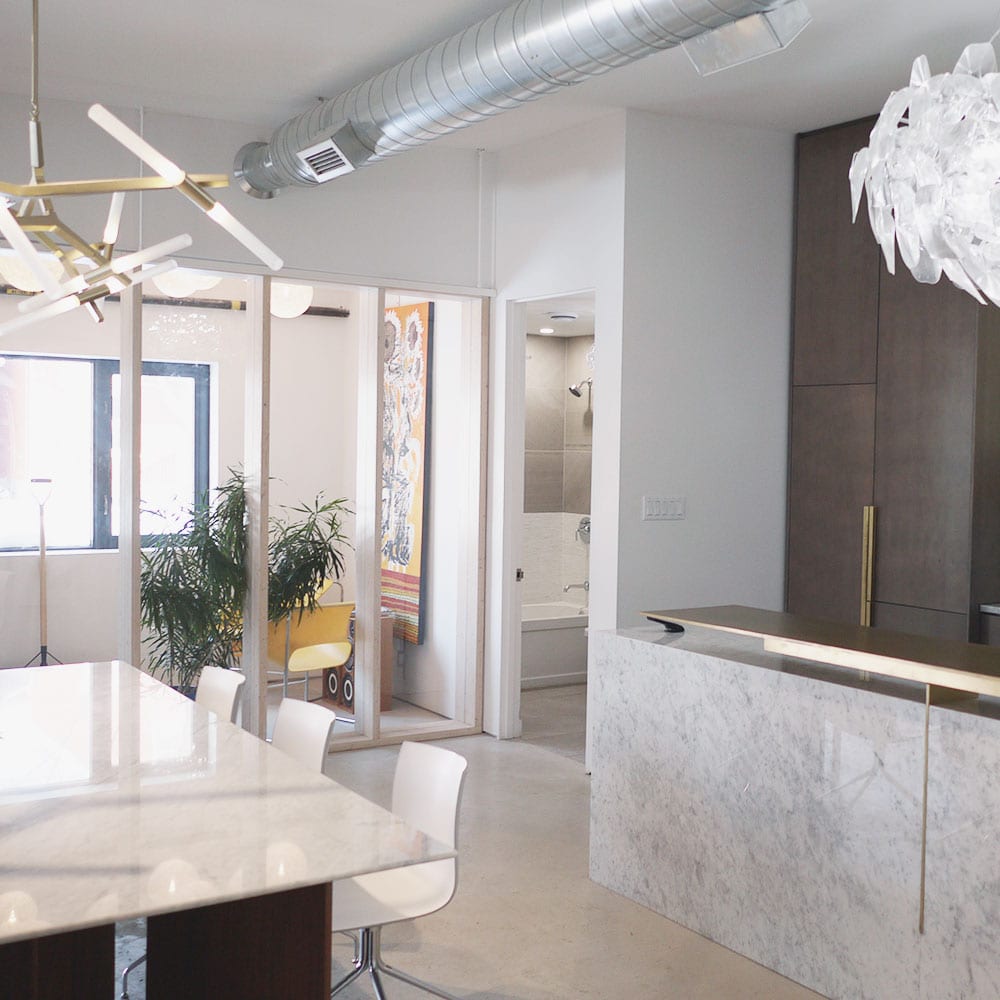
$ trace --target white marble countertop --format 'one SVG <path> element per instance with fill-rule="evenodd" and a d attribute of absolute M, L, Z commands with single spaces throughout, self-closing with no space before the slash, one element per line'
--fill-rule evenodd
<path fill-rule="evenodd" d="M 390 813 L 209 712 L 128 664 L 112 662 L 0 671 L 0 941 L 8 941 L 326 882 L 357 874 L 454 856 L 455 851 L 406 825 Z"/>
<path fill-rule="evenodd" d="M 765 649 L 760 638 L 693 625 L 685 626 L 684 632 L 668 632 L 659 624 L 651 623 L 630 628 L 601 630 L 606 633 L 652 646 L 660 646 L 805 677 L 826 683 L 869 691 L 889 697 L 923 701 L 925 687 L 921 683 L 873 674 L 866 678 L 856 669 L 806 660 Z M 942 709 L 1000 718 L 1000 702 L 992 697 L 970 698 L 942 704 Z"/>

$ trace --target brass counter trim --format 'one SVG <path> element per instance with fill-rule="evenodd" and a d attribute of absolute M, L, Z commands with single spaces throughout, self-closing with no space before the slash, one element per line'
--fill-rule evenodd
<path fill-rule="evenodd" d="M 862 508 L 863 513 L 862 522 L 861 588 L 860 625 L 865 626 L 871 626 L 871 618 L 873 595 L 874 563 L 876 507 L 871 505 L 867 505 Z"/>
<path fill-rule="evenodd" d="M 929 744 L 930 714 L 932 699 L 931 684 L 926 686 L 925 701 L 923 779 L 921 831 L 921 850 L 918 930 L 920 934 L 925 934 L 926 861 L 927 849 L 927 829 L 929 773 Z"/>

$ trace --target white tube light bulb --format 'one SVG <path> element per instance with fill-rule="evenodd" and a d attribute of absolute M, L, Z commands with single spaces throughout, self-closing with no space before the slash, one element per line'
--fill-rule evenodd
<path fill-rule="evenodd" d="M 216 202 L 211 209 L 206 212 L 207 216 L 223 228 L 271 270 L 278 271 L 283 267 L 283 260 L 279 257 L 246 227 L 241 223 L 220 203 Z"/>
<path fill-rule="evenodd" d="M 119 274 L 130 271 L 159 258 L 169 256 L 191 246 L 193 241 L 189 234 L 182 234 L 142 250 L 114 259 L 110 266 L 112 271 Z"/>
<path fill-rule="evenodd" d="M 40 293 L 18 302 L 18 310 L 25 315 L 36 312 L 54 301 L 57 301 L 68 295 L 76 295 L 87 287 L 87 278 L 83 275 L 78 275 L 62 285 L 57 286 L 54 295 L 47 292 Z"/>
<path fill-rule="evenodd" d="M 46 267 L 42 258 L 6 204 L 0 206 L 0 230 L 22 261 L 27 264 L 46 293 L 52 298 L 58 298 L 61 294 L 58 289 L 58 283 L 53 275 Z"/>
<path fill-rule="evenodd" d="M 109 212 L 102 239 L 104 244 L 112 246 L 117 242 L 119 234 L 120 224 L 125 198 L 125 192 L 115 192 L 112 196 Z"/>
<path fill-rule="evenodd" d="M 100 104 L 93 104 L 88 111 L 88 117 L 129 150 L 172 186 L 178 186 L 185 178 L 185 172 Z"/>
<path fill-rule="evenodd" d="M 44 307 L 47 303 L 66 295 L 75 295 L 89 287 L 108 282 L 110 274 L 122 274 L 138 268 L 160 257 L 168 256 L 191 245 L 192 240 L 189 234 L 183 234 L 140 251 L 125 255 L 114 260 L 109 268 L 98 269 L 75 277 L 62 285 L 56 286 L 54 294 L 37 295 L 22 301 L 18 304 L 19 311 L 26 314 L 34 312 Z M 120 290 L 124 285 L 117 282 L 117 288 L 112 290 Z"/>
<path fill-rule="evenodd" d="M 6 335 L 31 324 L 69 312 L 81 305 L 80 299 L 73 295 L 61 298 L 54 302 L 49 302 L 45 306 L 27 315 L 18 316 L 0 325 L 0 336 Z"/>
<path fill-rule="evenodd" d="M 150 267 L 147 267 L 128 276 L 134 286 L 142 283 L 149 279 L 153 279 L 177 268 L 177 262 L 173 260 L 166 260 Z"/>

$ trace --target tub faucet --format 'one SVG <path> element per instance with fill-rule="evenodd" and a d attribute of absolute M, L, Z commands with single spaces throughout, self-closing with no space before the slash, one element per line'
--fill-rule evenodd
<path fill-rule="evenodd" d="M 573 584 L 568 584 L 563 587 L 563 592 L 566 593 L 574 589 L 581 589 L 589 593 L 589 580 L 585 580 L 583 583 Z"/>

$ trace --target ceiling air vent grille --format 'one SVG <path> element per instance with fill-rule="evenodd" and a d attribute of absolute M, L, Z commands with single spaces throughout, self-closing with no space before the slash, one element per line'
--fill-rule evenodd
<path fill-rule="evenodd" d="M 297 156 L 306 167 L 317 182 L 324 182 L 349 172 L 353 171 L 354 167 L 335 143 L 330 139 L 326 139 L 321 142 L 298 152 Z"/>

